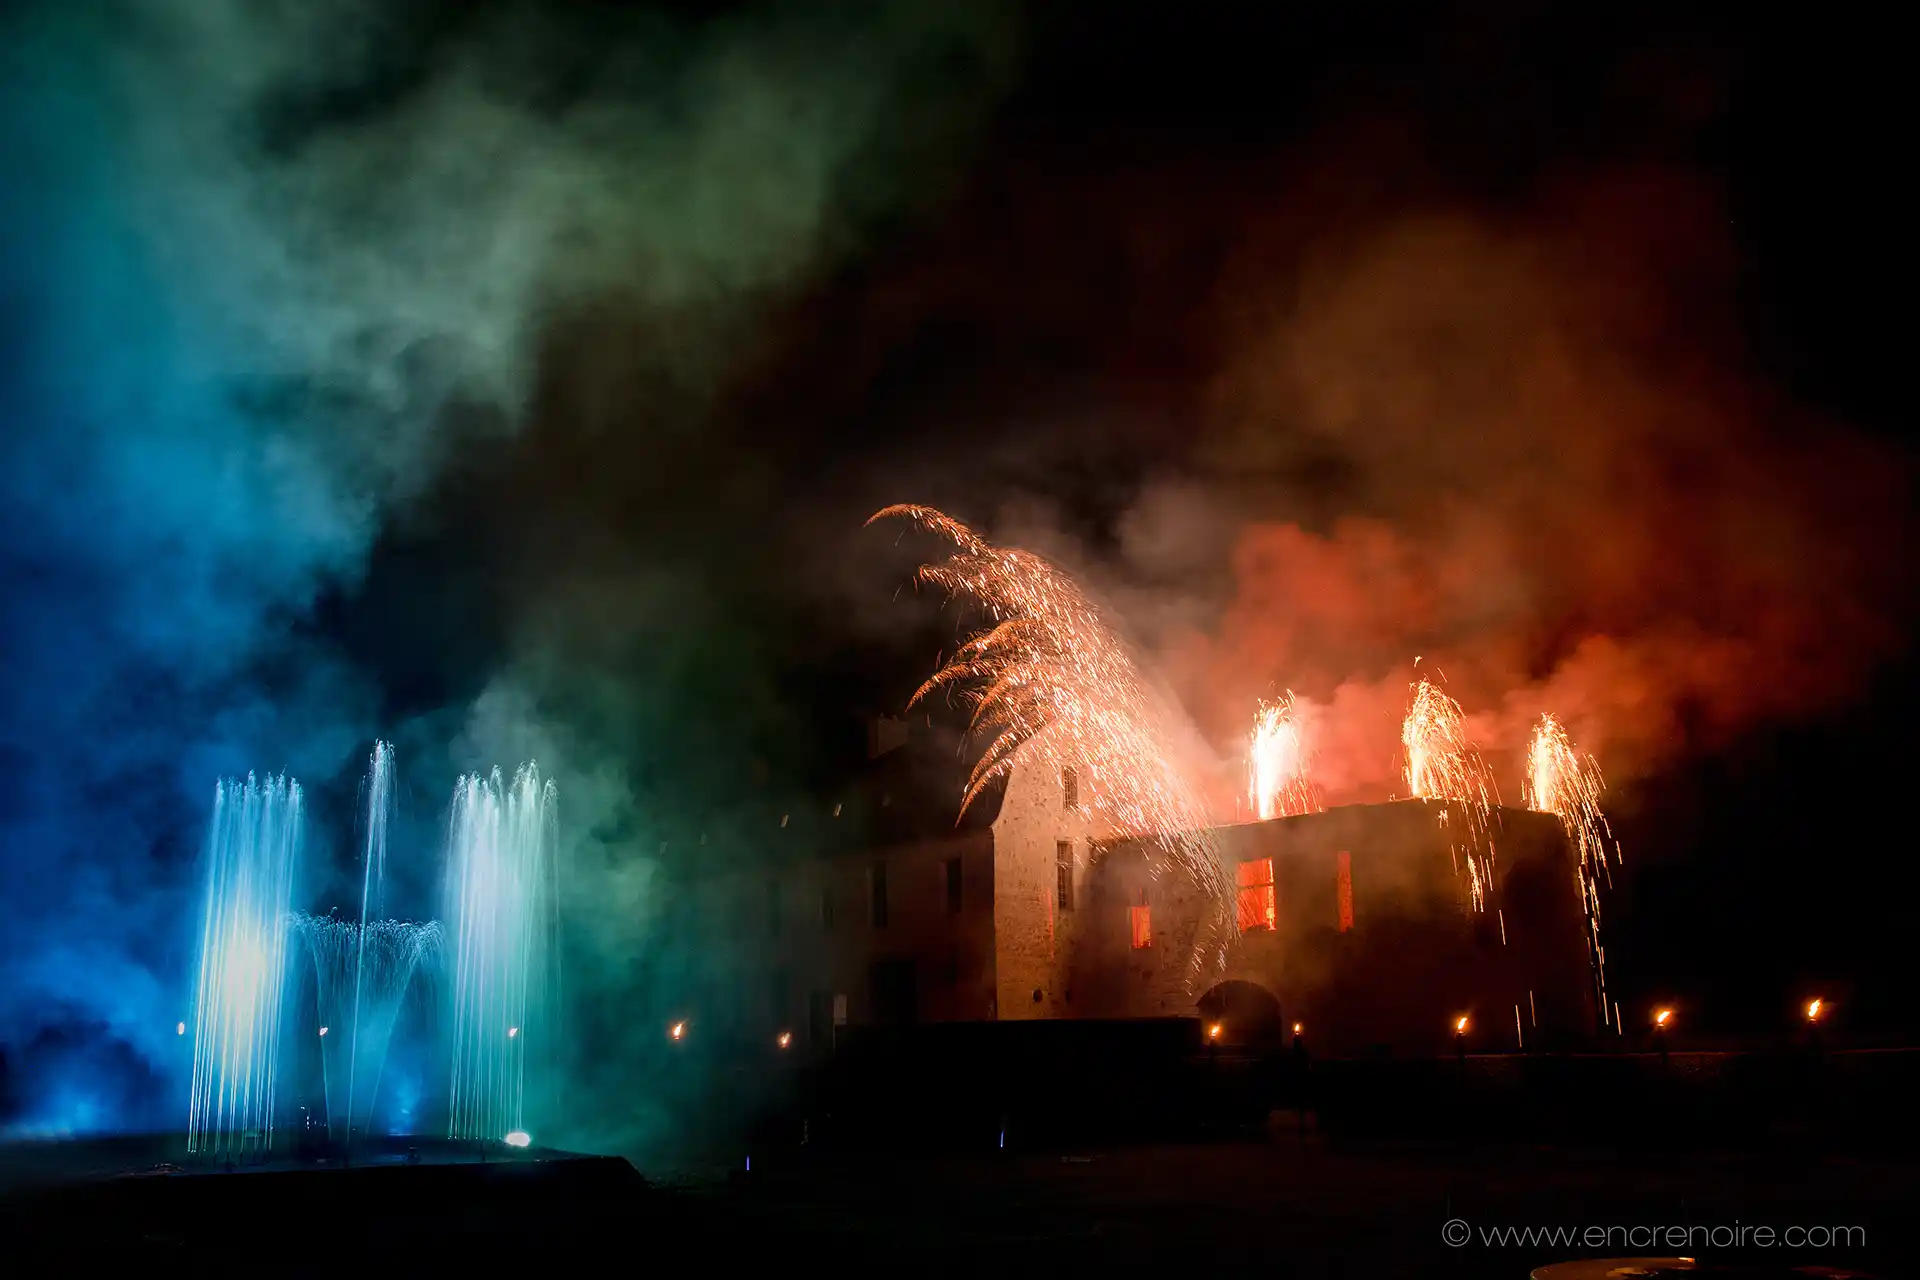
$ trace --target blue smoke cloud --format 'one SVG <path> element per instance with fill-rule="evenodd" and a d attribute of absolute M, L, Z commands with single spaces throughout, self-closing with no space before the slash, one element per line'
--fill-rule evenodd
<path fill-rule="evenodd" d="M 871 176 L 875 121 L 924 132 L 933 117 L 901 109 L 929 53 L 976 53 L 999 38 L 993 23 L 913 3 L 826 25 L 773 11 L 692 29 L 640 18 L 619 50 L 580 61 L 580 44 L 529 18 L 488 18 L 370 0 L 109 0 L 12 6 L 0 24 L 0 487 L 0 894 L 11 911 L 0 945 L 0 1086 L 17 1121 L 71 1127 L 157 1122 L 128 1098 L 165 1099 L 181 1071 L 200 847 L 215 778 L 258 769 L 324 782 L 356 772 L 378 724 L 379 676 L 349 666 L 305 625 L 318 592 L 353 584 L 386 520 L 429 488 L 445 462 L 522 424 L 541 316 L 605 298 L 661 316 L 739 314 L 850 248 L 857 218 L 889 208 L 890 188 Z M 649 354 L 695 380 L 720 379 L 726 354 L 687 345 Z M 502 763 L 565 730 L 527 724 Z M 548 61 L 569 59 L 570 91 L 555 96 Z M 461 733 L 457 708 L 433 722 Z"/>

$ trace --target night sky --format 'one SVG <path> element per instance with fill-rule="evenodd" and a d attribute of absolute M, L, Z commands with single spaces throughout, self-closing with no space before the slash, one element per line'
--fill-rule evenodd
<path fill-rule="evenodd" d="M 171 1095 L 207 800 L 220 774 L 288 770 L 307 783 L 337 873 L 369 743 L 396 742 L 413 864 L 400 889 L 430 912 L 433 835 L 456 773 L 537 758 L 559 783 L 590 991 L 637 1009 L 677 971 L 658 927 L 701 832 L 733 832 L 730 856 L 764 856 L 769 815 L 819 801 L 858 760 L 862 717 L 899 709 L 967 622 L 904 584 L 928 544 L 862 523 L 888 502 L 927 502 L 1059 561 L 1091 587 L 1223 758 L 1236 751 L 1256 699 L 1289 688 L 1327 711 L 1324 777 L 1337 799 L 1386 799 L 1413 658 L 1444 670 L 1513 800 L 1523 726 L 1552 709 L 1602 762 L 1626 863 L 1605 911 L 1622 1004 L 1673 1000 L 1703 1033 L 1773 1036 L 1803 992 L 1831 991 L 1857 1034 L 1909 1035 L 1919 1019 L 1904 940 L 1917 888 L 1905 802 L 1919 694 L 1912 671 L 1911 203 L 1898 42 L 1834 5 L 1769 22 L 1664 6 L 661 5 L 98 2 L 11 6 L 0 20 L 0 667 L 0 1044 L 10 1068 L 2 1123 L 92 1125 L 144 1120 Z"/>

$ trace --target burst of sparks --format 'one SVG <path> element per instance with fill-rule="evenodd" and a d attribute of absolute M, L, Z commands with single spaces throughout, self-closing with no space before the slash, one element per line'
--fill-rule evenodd
<path fill-rule="evenodd" d="M 1592 961 L 1602 1007 L 1606 1005 L 1604 954 L 1600 933 L 1600 881 L 1608 875 L 1608 851 L 1611 844 L 1616 862 L 1620 856 L 1599 803 L 1605 785 L 1600 769 L 1591 756 L 1576 750 L 1561 724 L 1551 714 L 1542 714 L 1529 744 L 1525 782 L 1525 802 L 1530 809 L 1556 816 L 1577 854 L 1576 874 L 1587 918 Z"/>
<path fill-rule="evenodd" d="M 1196 967 L 1209 953 L 1219 962 L 1232 935 L 1229 893 L 1203 793 L 1179 766 L 1172 742 L 1173 709 L 1154 693 L 1119 636 L 1075 582 L 1037 554 L 992 545 L 970 528 L 935 509 L 897 504 L 874 514 L 868 524 L 897 517 L 945 538 L 958 550 L 944 561 L 921 566 L 918 580 L 978 604 L 992 621 L 913 694 L 909 707 L 943 690 L 972 707 L 972 729 L 986 744 L 963 793 L 960 814 L 990 785 L 1028 763 L 1056 776 L 1064 767 L 1077 769 L 1084 802 L 1119 834 L 1153 839 L 1206 893 L 1216 909 L 1209 943 L 1195 948 Z"/>
<path fill-rule="evenodd" d="M 1443 825 L 1456 813 L 1460 821 L 1453 851 L 1457 862 L 1463 852 L 1467 867 L 1470 900 L 1475 910 L 1482 910 L 1492 881 L 1491 846 L 1488 836 L 1491 812 L 1500 803 L 1493 775 L 1467 734 L 1464 714 L 1457 702 L 1424 677 L 1414 685 L 1412 701 L 1402 726 L 1402 739 L 1405 750 L 1405 780 L 1412 797 L 1448 802 L 1440 817 Z"/>
<path fill-rule="evenodd" d="M 1305 725 L 1290 692 L 1277 703 L 1262 703 L 1257 713 L 1249 745 L 1249 794 L 1254 810 L 1261 820 L 1316 812 L 1323 808 L 1308 776 L 1310 746 Z"/>

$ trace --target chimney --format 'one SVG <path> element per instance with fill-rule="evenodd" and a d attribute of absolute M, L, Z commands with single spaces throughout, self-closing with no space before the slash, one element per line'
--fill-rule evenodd
<path fill-rule="evenodd" d="M 868 720 L 868 759 L 875 759 L 907 745 L 909 737 L 909 725 L 904 719 L 889 717 L 879 717 Z"/>

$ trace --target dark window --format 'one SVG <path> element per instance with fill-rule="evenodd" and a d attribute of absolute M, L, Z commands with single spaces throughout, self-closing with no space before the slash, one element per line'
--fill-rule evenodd
<path fill-rule="evenodd" d="M 819 897 L 819 917 L 822 927 L 831 928 L 834 922 L 834 915 L 832 894 L 830 889 L 822 888 Z"/>
<path fill-rule="evenodd" d="M 888 902 L 886 868 L 884 863 L 877 863 L 872 867 L 870 875 L 871 891 L 871 914 L 873 927 L 884 928 L 888 922 Z"/>
<path fill-rule="evenodd" d="M 954 857 L 946 860 L 946 905 L 949 914 L 959 914 L 962 908 L 962 863 L 960 858 Z"/>
<path fill-rule="evenodd" d="M 1072 845 L 1070 841 L 1057 841 L 1056 846 L 1057 875 L 1056 882 L 1056 903 L 1059 910 L 1064 912 L 1073 910 L 1074 870 Z"/>
<path fill-rule="evenodd" d="M 777 935 L 780 931 L 782 911 L 782 901 L 781 886 L 778 880 L 770 880 L 767 886 L 767 907 L 768 931 L 770 935 Z"/>
<path fill-rule="evenodd" d="M 769 1007 L 772 1024 L 776 1030 L 784 1030 L 790 1013 L 790 997 L 791 979 L 788 970 L 782 969 L 772 973 L 769 985 Z"/>
<path fill-rule="evenodd" d="M 808 998 L 808 1033 L 810 1044 L 825 1046 L 831 1040 L 832 1016 L 831 996 L 826 991 L 810 991 Z"/>
<path fill-rule="evenodd" d="M 883 1025 L 904 1025 L 917 1022 L 917 980 L 914 962 L 909 959 L 888 959 L 873 962 L 870 975 L 874 1020 Z"/>
<path fill-rule="evenodd" d="M 1077 770 L 1071 767 L 1063 769 L 1062 776 L 1063 808 L 1073 809 L 1078 807 L 1078 787 Z"/>

